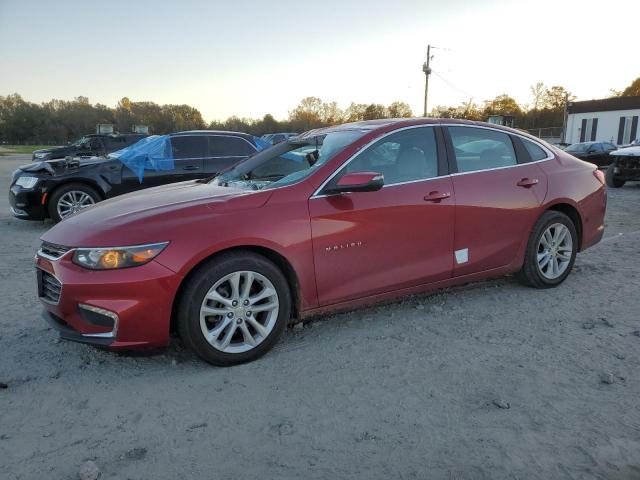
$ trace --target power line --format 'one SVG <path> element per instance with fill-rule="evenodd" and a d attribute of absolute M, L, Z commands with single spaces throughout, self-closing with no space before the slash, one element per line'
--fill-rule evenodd
<path fill-rule="evenodd" d="M 476 96 L 471 93 L 459 88 L 445 78 L 438 72 L 432 69 L 431 72 L 437 76 L 449 86 L 460 93 L 464 94 L 467 97 L 476 98 Z"/>

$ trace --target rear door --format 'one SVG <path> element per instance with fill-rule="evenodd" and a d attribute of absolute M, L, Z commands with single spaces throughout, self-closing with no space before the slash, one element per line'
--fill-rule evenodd
<path fill-rule="evenodd" d="M 446 130 L 449 159 L 456 173 L 452 174 L 453 188 L 456 198 L 454 253 L 455 259 L 453 274 L 459 276 L 492 269 L 507 265 L 513 261 L 520 245 L 527 237 L 547 192 L 547 178 L 534 159 L 543 160 L 551 154 L 534 143 L 491 128 L 464 126 L 449 126 Z M 525 145 L 527 141 L 529 147 L 537 156 L 530 154 Z"/>
<path fill-rule="evenodd" d="M 174 166 L 174 170 L 155 170 L 149 169 L 144 171 L 143 179 L 141 183 L 136 174 L 128 167 L 122 164 L 122 180 L 120 186 L 114 188 L 109 196 L 113 196 L 132 191 L 172 183 L 200 178 L 206 175 L 203 168 L 203 159 L 206 147 L 206 136 L 200 135 L 180 135 L 170 137 Z"/>
<path fill-rule="evenodd" d="M 203 167 L 208 176 L 217 174 L 236 163 L 253 154 L 257 151 L 256 147 L 246 139 L 240 136 L 228 135 L 209 135 L 207 138 L 207 152 Z"/>
<path fill-rule="evenodd" d="M 344 173 L 367 172 L 383 173 L 386 185 L 380 190 L 373 192 L 354 192 L 326 196 L 322 190 L 310 198 L 309 203 L 313 241 L 313 251 L 320 305 L 327 305 L 450 278 L 453 264 L 454 201 L 451 179 L 442 168 L 443 156 L 439 161 L 437 144 L 441 145 L 440 152 L 444 149 L 438 129 L 430 126 L 405 129 L 387 135 L 358 154 L 331 179 L 329 183 L 338 181 Z"/>

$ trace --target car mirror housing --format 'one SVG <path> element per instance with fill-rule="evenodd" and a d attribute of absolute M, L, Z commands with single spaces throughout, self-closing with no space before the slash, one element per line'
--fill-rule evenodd
<path fill-rule="evenodd" d="M 380 190 L 384 184 L 384 178 L 383 174 L 376 172 L 355 172 L 342 175 L 336 183 L 328 187 L 325 191 L 328 194 L 337 194 L 351 192 L 370 192 Z"/>

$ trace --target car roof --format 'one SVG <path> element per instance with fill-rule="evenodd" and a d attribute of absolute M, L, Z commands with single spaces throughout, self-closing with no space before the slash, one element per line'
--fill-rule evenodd
<path fill-rule="evenodd" d="M 249 134 L 241 132 L 230 131 L 216 130 L 191 130 L 189 131 L 185 131 L 177 132 L 169 134 L 170 136 L 193 135 L 228 135 L 244 137 L 252 137 Z"/>
<path fill-rule="evenodd" d="M 503 131 L 510 134 L 515 134 L 535 140 L 540 141 L 537 137 L 531 135 L 525 131 L 520 130 L 509 127 L 484 122 L 462 119 L 419 117 L 413 118 L 404 118 L 382 119 L 361 121 L 348 123 L 311 130 L 302 134 L 297 137 L 302 139 L 318 135 L 322 135 L 334 132 L 353 130 L 373 131 L 379 129 L 401 128 L 405 126 L 432 125 L 437 125 L 441 124 L 467 126 L 478 126 L 490 128 Z"/>

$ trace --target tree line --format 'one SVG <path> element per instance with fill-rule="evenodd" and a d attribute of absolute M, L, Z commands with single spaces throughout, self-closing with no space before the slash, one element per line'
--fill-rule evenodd
<path fill-rule="evenodd" d="M 85 134 L 95 132 L 96 124 L 114 124 L 117 131 L 124 133 L 132 131 L 132 125 L 148 125 L 152 134 L 164 134 L 172 132 L 196 129 L 212 129 L 241 131 L 256 135 L 273 132 L 301 132 L 315 128 L 348 122 L 385 118 L 399 118 L 412 117 L 413 113 L 407 103 L 396 101 L 389 105 L 352 103 L 345 109 L 341 109 L 336 102 L 325 102 L 316 97 L 306 97 L 290 112 L 286 120 L 277 120 L 270 113 L 259 119 L 232 116 L 223 121 L 213 121 L 207 124 L 198 110 L 190 105 L 157 104 L 147 101 L 135 102 L 124 96 L 113 109 L 100 103 L 91 104 L 88 98 L 80 96 L 70 101 L 52 100 L 38 104 L 24 100 L 18 93 L 0 97 L 0 142 L 16 144 L 59 144 L 76 139 Z M 435 106 L 429 116 L 445 118 L 456 118 L 485 121 L 490 115 L 513 115 L 518 128 L 527 129 L 562 126 L 565 102 L 575 100 L 574 96 L 562 86 L 546 86 L 541 81 L 530 87 L 532 100 L 530 104 L 519 104 L 506 93 L 477 105 L 471 100 L 458 106 Z M 621 91 L 611 91 L 611 96 L 640 96 L 640 77 Z"/>
<path fill-rule="evenodd" d="M 491 100 L 486 101 L 479 105 L 470 100 L 456 107 L 444 106 L 435 106 L 430 113 L 431 117 L 465 119 L 481 121 L 486 121 L 490 115 L 514 115 L 516 128 L 533 129 L 551 127 L 559 127 L 563 125 L 564 108 L 567 101 L 571 102 L 575 100 L 575 96 L 568 91 L 562 86 L 555 86 L 547 87 L 541 81 L 530 87 L 531 99 L 531 104 L 518 104 L 515 99 L 506 94 L 502 94 Z M 640 96 L 640 77 L 633 81 L 630 85 L 621 91 L 611 90 L 611 96 Z"/>

